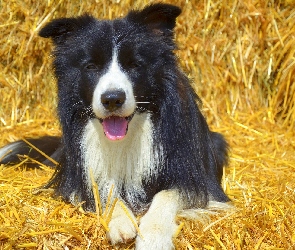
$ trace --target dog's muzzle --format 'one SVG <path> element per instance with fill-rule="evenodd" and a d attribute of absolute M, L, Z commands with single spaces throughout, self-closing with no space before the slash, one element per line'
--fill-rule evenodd
<path fill-rule="evenodd" d="M 123 139 L 126 135 L 128 130 L 128 123 L 132 120 L 133 114 L 129 116 L 125 117 L 120 115 L 120 109 L 124 108 L 124 104 L 126 100 L 126 93 L 122 90 L 111 90 L 107 91 L 101 95 L 101 103 L 106 111 L 107 111 L 111 114 L 105 118 L 101 119 L 100 120 L 102 124 L 103 128 L 105 134 L 108 139 L 114 141 Z"/>

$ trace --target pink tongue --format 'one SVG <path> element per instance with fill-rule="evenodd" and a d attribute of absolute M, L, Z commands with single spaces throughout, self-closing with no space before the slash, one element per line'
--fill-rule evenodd
<path fill-rule="evenodd" d="M 104 132 L 108 139 L 113 140 L 119 140 L 124 138 L 127 132 L 128 123 L 126 119 L 122 117 L 114 116 L 110 116 L 112 117 L 105 118 L 102 123 Z"/>

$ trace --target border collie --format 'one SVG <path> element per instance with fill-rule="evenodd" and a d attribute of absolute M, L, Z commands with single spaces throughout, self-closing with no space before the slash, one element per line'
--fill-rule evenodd
<path fill-rule="evenodd" d="M 96 19 L 88 14 L 75 18 L 62 18 L 51 21 L 39 33 L 41 37 L 52 39 L 55 47 L 53 64 L 58 86 L 58 111 L 63 137 L 44 137 L 29 141 L 59 162 L 55 174 L 47 185 L 55 188 L 57 194 L 66 200 L 75 204 L 82 202 L 86 210 L 95 212 L 95 203 L 90 175 L 91 169 L 99 190 L 101 203 L 105 208 L 108 195 L 113 186 L 113 195 L 125 204 L 133 218 L 140 213 L 145 212 L 139 223 L 139 229 L 142 236 L 137 236 L 137 230 L 120 205 L 115 206 L 109 226 L 108 236 L 112 244 L 123 242 L 136 238 L 136 249 L 173 249 L 173 236 L 177 228 L 175 220 L 176 214 L 182 209 L 207 207 L 209 201 L 228 202 L 228 198 L 221 187 L 223 167 L 227 161 L 227 144 L 222 135 L 211 131 L 198 107 L 198 98 L 186 77 L 179 67 L 174 52 L 176 48 L 173 31 L 177 17 L 181 12 L 180 7 L 160 3 L 147 6 L 143 10 L 130 11 L 126 17 L 109 21 Z M 43 159 L 36 151 L 31 149 L 22 140 L 8 145 L 0 150 L 1 163 L 16 163 L 19 154 L 27 154 L 34 158 Z"/>

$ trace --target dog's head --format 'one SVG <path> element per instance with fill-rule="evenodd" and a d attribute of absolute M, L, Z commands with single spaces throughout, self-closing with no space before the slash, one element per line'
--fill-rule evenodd
<path fill-rule="evenodd" d="M 136 112 L 155 111 L 159 104 L 154 98 L 163 92 L 161 84 L 163 78 L 170 78 L 169 71 L 175 64 L 173 34 L 176 18 L 181 12 L 178 7 L 166 4 L 153 4 L 140 11 L 131 11 L 125 18 L 108 21 L 98 20 L 88 15 L 75 18 L 65 18 L 53 20 L 40 31 L 40 36 L 52 38 L 55 45 L 54 58 L 54 64 L 55 72 L 58 80 L 59 98 L 62 102 L 59 107 L 64 113 L 87 114 L 100 120 L 106 135 L 110 140 L 119 140 L 125 137 L 129 123 Z M 84 110 L 79 112 L 79 108 Z"/>

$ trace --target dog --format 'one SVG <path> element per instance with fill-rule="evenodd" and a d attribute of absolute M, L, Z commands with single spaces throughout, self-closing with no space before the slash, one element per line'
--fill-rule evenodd
<path fill-rule="evenodd" d="M 38 34 L 42 37 L 52 39 L 54 46 L 53 54 L 54 58 L 53 66 L 57 81 L 58 95 L 58 114 L 62 130 L 62 138 L 49 136 L 27 140 L 60 163 L 47 186 L 54 187 L 57 195 L 74 204 L 82 202 L 85 210 L 95 211 L 95 201 L 92 189 L 90 170 L 98 187 L 102 206 L 105 207 L 110 190 L 113 186 L 113 195 L 123 202 L 134 221 L 136 215 L 144 213 L 139 222 L 140 235 L 122 207 L 116 203 L 109 225 L 108 236 L 112 244 L 126 242 L 135 238 L 136 249 L 173 249 L 173 236 L 177 228 L 175 217 L 180 210 L 192 208 L 205 208 L 210 200 L 224 203 L 229 201 L 221 186 L 222 173 L 228 159 L 228 144 L 221 134 L 210 131 L 204 117 L 199 108 L 200 101 L 190 84 L 189 80 L 180 68 L 175 53 L 174 28 L 181 9 L 177 6 L 161 3 L 146 6 L 141 10 L 132 10 L 125 17 L 112 20 L 98 20 L 87 14 L 78 17 L 55 19 L 44 26 Z M 50 162 L 22 140 L 4 146 L 0 151 L 1 164 L 15 163 L 19 161 L 18 155 L 25 154 L 40 161 Z"/>

